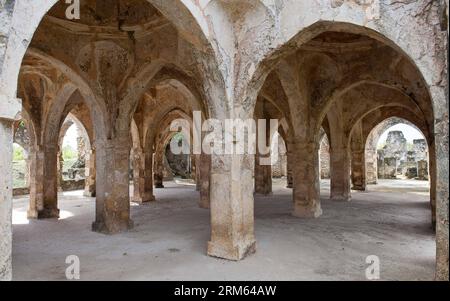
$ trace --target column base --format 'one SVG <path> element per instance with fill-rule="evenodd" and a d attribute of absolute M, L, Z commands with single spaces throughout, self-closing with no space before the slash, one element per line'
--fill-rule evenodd
<path fill-rule="evenodd" d="M 92 231 L 104 234 L 114 234 L 122 232 L 126 232 L 134 227 L 134 223 L 131 219 L 127 221 L 122 221 L 115 223 L 112 225 L 107 225 L 105 222 L 101 221 L 94 221 L 92 224 Z"/>
<path fill-rule="evenodd" d="M 358 186 L 354 185 L 356 186 L 351 187 L 351 190 L 362 191 L 366 191 L 366 187 L 364 186 Z"/>
<path fill-rule="evenodd" d="M 27 210 L 27 218 L 30 219 L 38 219 L 38 211 L 36 210 L 29 210 L 31 209 Z"/>
<path fill-rule="evenodd" d="M 150 195 L 145 195 L 142 197 L 135 197 L 133 198 L 133 202 L 135 202 L 141 204 L 152 202 L 156 200 L 155 196 L 148 194 Z"/>
<path fill-rule="evenodd" d="M 293 188 L 293 184 L 289 184 L 289 182 L 286 187 L 287 188 Z"/>
<path fill-rule="evenodd" d="M 306 206 L 295 206 L 293 211 L 292 214 L 294 217 L 303 218 L 317 218 L 322 215 L 322 210 L 319 204 L 315 208 L 314 207 Z"/>
<path fill-rule="evenodd" d="M 247 242 L 244 242 L 238 245 L 227 244 L 209 241 L 207 247 L 207 255 L 209 256 L 221 258 L 234 261 L 238 261 L 251 254 L 256 252 L 256 240 L 252 240 Z"/>
<path fill-rule="evenodd" d="M 155 188 L 164 188 L 164 185 L 162 184 L 155 184 Z"/>
<path fill-rule="evenodd" d="M 330 200 L 337 202 L 347 202 L 351 201 L 351 196 L 347 196 L 337 195 L 339 196 L 334 196 L 330 197 Z"/>
<path fill-rule="evenodd" d="M 57 208 L 45 208 L 41 210 L 28 210 L 27 213 L 28 218 L 35 219 L 44 219 L 55 218 L 59 218 L 59 216 L 60 210 Z"/>

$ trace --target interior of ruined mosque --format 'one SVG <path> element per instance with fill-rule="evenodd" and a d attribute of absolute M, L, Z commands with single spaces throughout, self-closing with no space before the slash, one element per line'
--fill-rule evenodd
<path fill-rule="evenodd" d="M 383 280 L 428 280 L 448 278 L 448 184 L 448 108 L 442 105 L 441 84 L 430 83 L 429 64 L 411 56 L 411 51 L 390 36 L 351 21 L 351 14 L 341 22 L 319 21 L 295 33 L 292 12 L 284 12 L 282 25 L 290 38 L 274 47 L 280 37 L 267 36 L 274 18 L 262 1 L 211 1 L 201 10 L 173 1 L 121 0 L 112 5 L 107 1 L 81 0 L 80 20 L 67 20 L 65 1 L 57 1 L 44 12 L 36 9 L 36 24 L 18 62 L 15 98 L 21 99 L 20 113 L 3 125 L 2 115 L 2 143 L 7 140 L 9 158 L 0 164 L 12 179 L 9 189 L 11 206 L 5 209 L 11 214 L 12 225 L 0 227 L 0 231 L 11 233 L 10 259 L 0 258 L 12 268 L 2 276 L 16 280 L 66 280 L 64 258 L 73 253 L 81 259 L 83 280 L 365 280 L 366 256 L 375 255 L 381 260 Z M 197 111 L 202 120 L 236 118 L 279 122 L 275 135 L 265 128 L 270 151 L 265 154 L 194 154 L 192 139 L 198 127 L 194 115 Z M 214 130 L 209 126 L 200 126 L 201 140 Z M 188 130 L 171 127 L 176 120 L 184 120 Z M 171 145 L 183 146 L 182 154 L 173 154 Z M 408 130 L 392 130 L 399 125 Z M 419 135 L 409 139 L 410 131 Z M 205 15 L 205 23 L 196 22 Z"/>

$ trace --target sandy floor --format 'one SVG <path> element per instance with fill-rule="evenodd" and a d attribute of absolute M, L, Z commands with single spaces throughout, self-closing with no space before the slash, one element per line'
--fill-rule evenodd
<path fill-rule="evenodd" d="M 299 219 L 289 215 L 292 208 L 291 191 L 278 179 L 274 184 L 274 195 L 269 197 L 255 196 L 255 227 L 257 242 L 257 252 L 240 262 L 232 262 L 206 256 L 206 243 L 209 238 L 209 212 L 196 206 L 198 195 L 194 186 L 165 183 L 166 189 L 155 189 L 158 201 L 142 206 L 132 205 L 132 216 L 136 227 L 129 232 L 111 236 L 90 232 L 90 225 L 94 218 L 94 199 L 82 197 L 80 192 L 64 193 L 60 198 L 61 219 L 57 220 L 26 220 L 27 198 L 14 199 L 13 230 L 13 271 L 15 280 L 65 280 L 66 256 L 73 254 L 81 259 L 81 280 L 365 280 L 366 256 L 376 254 L 381 260 L 381 280 L 432 280 L 434 275 L 435 249 L 435 238 L 430 226 L 430 218 L 426 182 L 398 180 L 383 181 L 378 185 L 369 186 L 370 192 L 352 192 L 352 201 L 348 203 L 339 203 L 328 201 L 329 183 L 324 181 L 322 187 L 322 206 L 324 214 L 318 219 Z"/>

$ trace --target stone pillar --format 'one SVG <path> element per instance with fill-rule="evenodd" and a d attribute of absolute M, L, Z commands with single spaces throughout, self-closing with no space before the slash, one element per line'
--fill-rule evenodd
<path fill-rule="evenodd" d="M 133 222 L 130 217 L 129 178 L 129 157 L 130 151 L 129 130 L 125 134 L 103 142 L 96 141 L 95 150 L 96 148 L 96 219 L 92 225 L 93 231 L 109 234 L 125 231 L 133 227 Z"/>
<path fill-rule="evenodd" d="M 201 154 L 200 157 L 199 167 L 200 177 L 199 181 L 200 185 L 200 196 L 199 207 L 207 209 L 210 208 L 210 184 L 211 162 L 211 155 L 205 154 Z"/>
<path fill-rule="evenodd" d="M 12 227 L 11 223 L 12 217 L 12 172 L 13 142 L 13 121 L 11 120 L 2 119 L 0 114 L 0 168 L 2 175 L 0 178 L 0 231 L 1 235 L 0 242 L 0 280 L 11 280 L 12 276 L 11 259 L 12 237 Z"/>
<path fill-rule="evenodd" d="M 283 178 L 283 176 L 287 176 L 287 157 L 285 152 L 284 154 L 280 156 L 281 175 Z"/>
<path fill-rule="evenodd" d="M 28 218 L 39 218 L 39 212 L 43 211 L 44 176 L 44 153 L 39 146 L 35 149 L 31 150 L 29 157 L 30 161 L 30 195 L 29 208 L 27 212 Z"/>
<path fill-rule="evenodd" d="M 14 120 L 21 108 L 20 100 L 12 99 L 6 96 L 0 95 L 0 169 L 2 174 L 0 177 L 0 260 L 0 280 L 12 280 L 12 265 L 11 267 L 12 258 L 11 254 L 12 250 L 12 195 L 13 183 L 12 179 L 13 137 L 13 124 Z"/>
<path fill-rule="evenodd" d="M 437 173 L 436 175 L 437 170 L 436 163 L 436 154 L 435 143 L 433 142 L 428 146 L 429 150 L 428 155 L 428 169 L 430 193 L 430 202 L 432 221 L 432 228 L 436 230 L 436 200 L 437 186 L 436 180 Z"/>
<path fill-rule="evenodd" d="M 365 162 L 365 158 L 364 149 L 360 150 L 352 150 L 351 165 L 351 171 L 352 189 L 354 190 L 365 191 L 366 189 Z"/>
<path fill-rule="evenodd" d="M 201 160 L 201 156 L 199 155 L 193 155 L 194 160 L 195 164 L 195 177 L 196 187 L 196 191 L 201 191 Z"/>
<path fill-rule="evenodd" d="M 294 156 L 292 151 L 291 149 L 293 148 L 290 147 L 286 154 L 287 158 L 286 162 L 287 176 L 287 188 L 293 188 L 293 170 L 292 172 L 293 164 L 293 156 Z"/>
<path fill-rule="evenodd" d="M 293 171 L 293 194 L 294 208 L 293 215 L 297 217 L 308 218 L 314 218 L 319 217 L 322 213 L 320 202 L 320 189 L 319 166 L 319 157 L 318 153 L 319 147 L 316 143 L 302 142 L 292 143 L 292 162 L 291 160 Z"/>
<path fill-rule="evenodd" d="M 154 171 L 154 182 L 155 188 L 164 188 L 163 182 L 164 178 L 164 165 L 163 161 L 164 155 L 161 156 L 157 154 L 155 154 L 154 157 L 155 158 L 154 163 L 155 170 Z"/>
<path fill-rule="evenodd" d="M 25 157 L 25 173 L 24 177 L 25 181 L 25 186 L 28 187 L 30 186 L 30 166 L 31 162 L 29 157 L 29 153 L 27 153 Z"/>
<path fill-rule="evenodd" d="M 63 184 L 64 179 L 63 178 L 63 172 L 64 162 L 63 153 L 61 148 L 59 148 L 57 154 L 57 188 L 58 192 L 62 192 L 63 190 L 62 186 Z"/>
<path fill-rule="evenodd" d="M 154 201 L 155 199 L 153 192 L 153 181 L 152 177 L 153 171 L 153 152 L 144 152 L 139 149 L 133 149 L 133 161 L 134 191 L 133 201 L 141 204 L 147 202 Z"/>
<path fill-rule="evenodd" d="M 142 203 L 142 197 L 144 193 L 144 180 L 145 180 L 143 176 L 144 172 L 143 156 L 142 149 L 133 148 L 131 152 L 131 163 L 133 175 L 133 193 L 132 200 L 138 203 Z"/>
<path fill-rule="evenodd" d="M 211 239 L 208 243 L 207 254 L 211 256 L 223 258 L 231 260 L 240 260 L 248 254 L 256 251 L 256 243 L 254 235 L 254 215 L 253 182 L 254 156 L 250 155 L 220 155 L 212 154 L 210 191 L 211 195 L 210 203 L 211 209 Z"/>
<path fill-rule="evenodd" d="M 95 179 L 96 175 L 95 168 L 95 149 L 90 150 L 92 151 L 86 152 L 85 157 L 85 185 L 84 196 L 91 197 L 95 197 L 96 193 L 96 186 Z"/>
<path fill-rule="evenodd" d="M 272 172 L 271 165 L 260 165 L 261 161 L 270 160 L 270 154 L 265 156 L 260 156 L 258 153 L 255 157 L 255 176 L 254 174 L 255 183 L 254 185 L 255 193 L 259 194 L 266 195 L 272 194 Z"/>
<path fill-rule="evenodd" d="M 350 201 L 351 197 L 350 190 L 350 159 L 349 152 L 343 147 L 331 147 L 330 156 L 330 176 L 331 180 L 330 187 L 330 198 L 335 201 Z"/>
<path fill-rule="evenodd" d="M 377 151 L 374 149 L 370 148 L 366 148 L 365 154 L 366 170 L 366 183 L 369 184 L 377 184 L 378 175 L 377 164 L 378 166 Z"/>
<path fill-rule="evenodd" d="M 58 194 L 58 152 L 59 148 L 57 144 L 52 145 L 48 145 L 44 146 L 44 172 L 43 201 L 43 208 L 38 213 L 38 218 L 59 218 L 59 210 L 57 206 Z"/>
<path fill-rule="evenodd" d="M 148 150 L 144 152 L 144 165 L 145 163 L 144 172 L 144 200 L 147 201 L 155 201 L 155 197 L 153 191 L 153 152 L 150 150 Z"/>

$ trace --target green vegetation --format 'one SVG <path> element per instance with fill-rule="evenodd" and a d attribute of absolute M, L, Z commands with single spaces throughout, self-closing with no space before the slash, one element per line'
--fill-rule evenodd
<path fill-rule="evenodd" d="M 25 158 L 24 149 L 20 146 L 16 144 L 13 144 L 13 161 L 23 161 Z"/>
<path fill-rule="evenodd" d="M 179 143 L 183 140 L 184 136 L 182 132 L 177 132 L 179 133 L 176 133 L 172 139 L 173 139 L 177 142 Z"/>
<path fill-rule="evenodd" d="M 63 147 L 63 157 L 64 161 L 74 159 L 76 159 L 78 155 L 77 151 L 73 149 L 70 145 L 67 145 Z"/>

